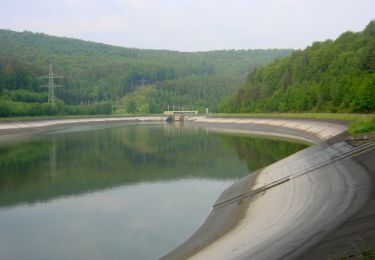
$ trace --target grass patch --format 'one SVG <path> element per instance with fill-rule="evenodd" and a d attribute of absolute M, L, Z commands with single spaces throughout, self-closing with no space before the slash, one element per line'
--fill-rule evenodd
<path fill-rule="evenodd" d="M 375 125 L 373 122 L 369 122 L 358 121 L 351 123 L 348 130 L 350 134 L 354 135 L 355 134 L 367 133 L 368 132 L 375 131 Z"/>
<path fill-rule="evenodd" d="M 362 252 L 361 256 L 364 258 L 362 259 L 371 260 L 375 259 L 375 251 L 373 250 L 368 250 L 370 251 L 366 251 Z"/>

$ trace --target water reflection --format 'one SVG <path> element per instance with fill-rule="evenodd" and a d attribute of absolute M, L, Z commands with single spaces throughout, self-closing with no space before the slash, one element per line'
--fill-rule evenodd
<path fill-rule="evenodd" d="M 24 142 L 0 147 L 0 256 L 9 259 L 93 258 L 98 259 L 155 259 L 174 247 L 188 237 L 203 221 L 208 214 L 214 201 L 228 185 L 249 172 L 302 149 L 303 145 L 279 141 L 209 133 L 202 129 L 167 125 L 131 125 L 123 126 L 115 125 L 111 127 L 95 126 L 80 126 L 67 128 Z"/>
<path fill-rule="evenodd" d="M 240 159 L 242 159 L 246 161 L 249 172 L 252 172 L 263 167 L 271 164 L 276 161 L 280 160 L 303 149 L 307 147 L 307 145 L 300 143 L 294 143 L 277 140 L 268 139 L 260 138 L 250 138 L 246 136 L 228 136 L 222 135 L 221 139 L 227 146 L 231 148 L 235 148 Z"/>
<path fill-rule="evenodd" d="M 51 176 L 53 183 L 55 183 L 56 171 L 56 142 L 54 137 L 53 136 L 52 143 L 50 146 L 49 155 L 50 168 L 51 172 Z"/>

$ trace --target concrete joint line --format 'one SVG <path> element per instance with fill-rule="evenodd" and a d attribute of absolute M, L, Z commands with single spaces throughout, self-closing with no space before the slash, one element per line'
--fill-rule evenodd
<path fill-rule="evenodd" d="M 365 144 L 350 151 L 342 154 L 335 157 L 328 158 L 328 159 L 318 164 L 297 171 L 297 172 L 286 177 L 266 185 L 261 187 L 254 190 L 251 190 L 231 198 L 227 200 L 213 205 L 214 210 L 215 209 L 232 203 L 250 196 L 252 196 L 282 184 L 291 180 L 305 175 L 317 170 L 337 161 L 347 159 L 360 154 L 368 151 L 375 148 L 375 142 L 371 142 L 370 144 Z"/>
<path fill-rule="evenodd" d="M 280 180 L 273 182 L 262 187 L 258 188 L 254 190 L 251 190 L 234 197 L 227 200 L 214 205 L 213 206 L 214 209 L 219 207 L 227 205 L 239 200 L 243 199 L 247 197 L 255 195 L 261 192 L 263 192 L 274 187 L 282 184 L 289 181 L 291 179 L 287 177 Z"/>
<path fill-rule="evenodd" d="M 293 179 L 311 173 L 311 172 L 324 167 L 332 163 L 336 162 L 340 160 L 344 160 L 368 151 L 375 148 L 375 141 L 374 143 L 368 144 L 362 146 L 357 149 L 352 149 L 354 150 L 339 155 L 334 157 L 331 157 L 324 161 L 316 165 L 300 170 L 296 173 L 289 176 L 290 179 Z"/>
<path fill-rule="evenodd" d="M 318 135 L 324 131 L 328 129 L 329 128 L 324 128 L 324 129 L 314 134 L 317 135 Z"/>

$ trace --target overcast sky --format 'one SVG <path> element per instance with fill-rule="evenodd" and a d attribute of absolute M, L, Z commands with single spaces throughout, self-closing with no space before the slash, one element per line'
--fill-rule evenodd
<path fill-rule="evenodd" d="M 101 0 L 0 0 L 0 28 L 20 31 L 27 30 L 35 32 L 43 32 L 51 35 L 71 37 L 127 47 L 189 51 L 221 49 L 287 48 L 304 48 L 315 41 L 335 38 L 345 31 L 360 31 L 368 24 L 371 19 L 375 19 L 375 0 Z"/>

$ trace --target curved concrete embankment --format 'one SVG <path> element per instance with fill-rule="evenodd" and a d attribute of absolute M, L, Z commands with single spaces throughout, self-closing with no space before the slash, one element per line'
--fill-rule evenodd
<path fill-rule="evenodd" d="M 36 134 L 47 130 L 65 126 L 74 125 L 90 124 L 117 123 L 144 122 L 164 122 L 166 117 L 164 116 L 141 116 L 139 117 L 105 117 L 85 118 L 63 119 L 56 119 L 34 120 L 14 120 L 4 121 L 0 122 L 0 142 L 5 142 L 15 138 L 20 138 L 25 135 Z"/>
<path fill-rule="evenodd" d="M 64 119 L 56 119 L 34 120 L 28 120 L 24 121 L 20 120 L 12 120 L 0 122 L 0 132 L 2 133 L 9 130 L 30 129 L 30 128 L 35 129 L 52 126 L 58 126 L 72 124 L 97 123 L 110 122 L 108 123 L 125 122 L 136 121 L 140 122 L 145 121 L 164 121 L 166 117 L 164 116 L 144 116 L 140 117 L 104 117 L 86 118 Z"/>
<path fill-rule="evenodd" d="M 193 117 L 191 124 L 222 131 L 231 131 L 254 134 L 279 136 L 307 141 L 315 145 L 247 176 L 234 184 L 225 191 L 214 204 L 212 212 L 196 233 L 181 245 L 167 255 L 162 259 L 271 259 L 320 258 L 336 257 L 342 255 L 358 254 L 358 248 L 352 245 L 356 236 L 365 236 L 371 240 L 369 232 L 374 231 L 375 221 L 371 221 L 371 214 L 375 213 L 374 207 L 368 212 L 368 205 L 372 203 L 373 182 L 375 150 L 374 141 L 351 143 L 345 140 L 346 125 L 328 122 L 304 120 L 267 119 L 205 118 Z M 358 216 L 368 217 L 366 221 L 367 229 L 360 228 L 354 224 Z M 342 236 L 336 236 L 341 232 Z"/>

